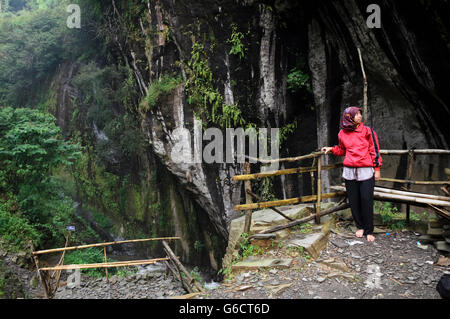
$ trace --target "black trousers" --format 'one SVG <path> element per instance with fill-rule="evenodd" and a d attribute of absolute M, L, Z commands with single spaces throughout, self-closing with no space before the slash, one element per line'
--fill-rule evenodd
<path fill-rule="evenodd" d="M 374 177 L 364 181 L 350 180 L 345 180 L 346 190 L 352 215 L 356 225 L 357 229 L 363 229 L 365 236 L 373 234 L 373 195 L 374 191 L 375 181 Z"/>

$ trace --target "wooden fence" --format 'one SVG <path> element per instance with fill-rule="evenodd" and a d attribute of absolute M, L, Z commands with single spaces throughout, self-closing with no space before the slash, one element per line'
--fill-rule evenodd
<path fill-rule="evenodd" d="M 70 237 L 70 230 L 66 239 L 65 247 L 35 251 L 33 243 L 30 240 L 30 245 L 31 251 L 42 286 L 44 291 L 45 297 L 49 299 L 53 297 L 59 286 L 60 276 L 62 270 L 82 269 L 101 268 L 105 268 L 106 274 L 106 280 L 108 283 L 108 268 L 115 267 L 120 267 L 146 265 L 163 261 L 166 266 L 166 276 L 170 270 L 176 279 L 180 280 L 184 288 L 191 293 L 204 292 L 202 286 L 195 280 L 181 263 L 169 246 L 168 241 L 179 240 L 181 237 L 170 237 L 154 238 L 138 239 L 118 241 L 67 247 Z M 107 261 L 106 246 L 128 243 L 148 242 L 149 241 L 162 241 L 163 246 L 167 256 L 163 258 L 157 258 L 141 260 L 135 260 L 111 262 Z M 90 248 L 93 247 L 103 247 L 105 263 L 78 264 L 64 265 L 65 252 L 74 250 Z M 56 266 L 46 267 L 40 267 L 39 255 L 54 253 L 62 252 L 61 258 Z M 56 283 L 53 286 L 53 278 L 55 278 Z M 52 275 L 49 271 L 53 271 Z"/>
<path fill-rule="evenodd" d="M 327 165 L 322 165 L 321 157 L 326 154 L 320 150 L 311 154 L 295 157 L 269 160 L 246 157 L 249 159 L 255 160 L 261 163 L 286 162 L 294 162 L 314 158 L 313 163 L 311 167 L 301 167 L 285 169 L 270 172 L 256 173 L 251 174 L 249 161 L 244 164 L 244 174 L 234 176 L 233 181 L 244 181 L 246 199 L 245 204 L 237 205 L 233 208 L 237 211 L 246 211 L 245 216 L 244 232 L 250 234 L 251 217 L 254 209 L 270 208 L 288 220 L 289 224 L 264 232 L 266 233 L 293 226 L 306 221 L 314 219 L 317 224 L 320 224 L 320 217 L 349 207 L 348 204 L 343 204 L 346 195 L 345 188 L 337 186 L 338 192 L 322 193 L 322 182 L 321 175 L 322 171 L 334 169 L 343 167 L 342 163 Z M 310 195 L 280 200 L 270 201 L 262 201 L 260 197 L 252 192 L 251 185 L 251 181 L 257 179 L 290 174 L 302 174 L 305 173 L 310 173 L 312 182 L 312 194 Z M 410 150 L 380 150 L 380 154 L 385 155 L 408 155 L 408 166 L 407 175 L 405 180 L 381 177 L 380 181 L 399 183 L 404 184 L 405 191 L 409 191 L 411 184 L 432 185 L 444 185 L 448 187 L 450 181 L 415 181 L 411 180 L 415 155 L 450 155 L 450 150 L 430 149 L 412 149 Z M 407 204 L 406 213 L 406 221 L 409 222 L 410 218 L 410 205 L 424 205 L 434 209 L 436 213 L 443 217 L 450 218 L 450 212 L 443 207 L 450 206 L 450 197 L 444 197 L 440 196 L 428 195 L 430 202 L 424 203 L 412 200 L 411 196 L 424 195 L 426 194 L 414 193 L 410 196 L 398 194 L 390 194 L 385 190 L 373 197 L 377 200 L 401 202 Z M 280 211 L 276 206 L 290 205 L 308 202 L 315 202 L 315 216 L 305 218 L 301 220 L 294 221 Z M 336 207 L 321 212 L 321 200 L 335 197 L 344 197 Z M 442 190 L 445 192 L 446 188 Z"/>

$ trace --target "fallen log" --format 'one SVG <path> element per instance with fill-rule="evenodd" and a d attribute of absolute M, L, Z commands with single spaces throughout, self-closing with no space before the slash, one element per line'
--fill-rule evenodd
<path fill-rule="evenodd" d="M 274 227 L 270 229 L 260 232 L 249 237 L 249 240 L 253 238 L 253 236 L 261 234 L 266 234 L 271 233 L 288 228 L 307 222 L 316 218 L 316 215 L 311 215 L 300 219 L 296 220 L 287 224 Z M 320 212 L 320 217 L 339 211 L 350 207 L 348 203 L 344 203 L 344 204 L 339 205 L 325 210 Z"/>

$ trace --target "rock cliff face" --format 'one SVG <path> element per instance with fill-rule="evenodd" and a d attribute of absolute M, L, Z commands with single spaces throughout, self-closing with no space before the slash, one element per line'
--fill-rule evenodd
<path fill-rule="evenodd" d="M 192 78 L 193 43 L 202 43 L 214 85 L 227 105 L 237 105 L 246 123 L 252 123 L 257 127 L 287 127 L 295 121 L 294 129 L 288 132 L 280 150 L 281 157 L 310 153 L 320 147 L 337 144 L 339 117 L 346 105 L 362 105 L 363 83 L 357 48 L 361 49 L 369 85 L 368 98 L 368 125 L 378 132 L 381 149 L 428 148 L 448 148 L 450 137 L 446 122 L 449 117 L 450 92 L 446 87 L 446 75 L 450 72 L 448 22 L 442 16 L 448 9 L 448 2 L 413 1 L 403 4 L 392 1 L 379 1 L 382 28 L 369 29 L 366 23 L 370 1 L 349 0 L 310 2 L 272 1 L 219 1 L 157 0 L 137 3 L 113 1 L 103 4 L 106 26 L 116 25 L 114 42 L 118 56 L 130 64 L 142 100 L 148 95 L 154 85 L 166 75 L 180 75 L 182 80 L 170 93 L 159 99 L 156 107 L 140 111 L 140 128 L 148 142 L 147 155 L 140 161 L 139 170 L 152 172 L 157 162 L 171 175 L 167 187 L 180 195 L 178 199 L 171 198 L 174 217 L 187 216 L 186 211 L 196 210 L 197 226 L 207 227 L 208 236 L 200 237 L 208 243 L 212 234 L 227 242 L 230 220 L 237 216 L 232 209 L 241 199 L 241 183 L 232 182 L 233 175 L 242 173 L 242 164 L 190 163 L 179 159 L 180 153 L 173 150 L 181 138 L 181 128 L 187 128 L 191 135 L 191 147 L 194 148 L 194 131 L 198 124 L 194 113 L 199 111 L 191 102 L 185 82 Z M 305 175 L 303 180 L 293 175 L 274 181 L 273 190 L 277 198 L 288 198 L 311 193 L 310 179 Z M 418 158 L 414 178 L 443 178 L 443 168 L 448 166 L 448 158 L 426 156 Z M 406 169 L 398 157 L 386 157 L 382 175 L 392 177 L 404 177 Z M 181 249 L 185 252 L 192 249 L 192 237 L 188 240 L 180 225 L 184 221 L 175 218 L 174 231 L 185 239 Z M 66 114 L 64 99 L 70 92 L 63 80 L 60 86 L 58 114 Z M 324 174 L 325 193 L 330 184 L 340 182 L 340 171 Z M 301 85 L 292 87 L 289 78 L 295 71 L 307 80 Z M 241 55 L 234 53 L 232 36 L 240 32 Z M 214 268 L 220 268 L 220 256 L 224 253 L 224 249 L 208 260 Z M 57 120 L 64 126 L 66 116 L 60 115 Z M 74 67 L 67 67 L 65 71 L 71 73 Z M 326 162 L 339 160 L 329 157 Z M 211 243 L 207 248 L 213 250 Z"/>

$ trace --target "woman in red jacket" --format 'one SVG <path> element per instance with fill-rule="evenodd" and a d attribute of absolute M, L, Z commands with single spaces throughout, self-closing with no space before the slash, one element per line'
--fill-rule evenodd
<path fill-rule="evenodd" d="M 326 154 L 331 151 L 335 156 L 345 156 L 343 163 L 344 168 L 342 177 L 345 179 L 346 190 L 353 218 L 357 228 L 356 236 L 361 237 L 365 236 L 369 242 L 376 240 L 373 234 L 373 196 L 375 181 L 380 179 L 380 170 L 382 163 L 382 159 L 380 154 L 377 134 L 370 128 L 365 126 L 362 122 L 361 108 L 357 107 L 347 107 L 344 112 L 341 119 L 340 124 L 341 129 L 338 135 L 339 145 L 332 147 L 323 147 L 322 150 Z"/>

